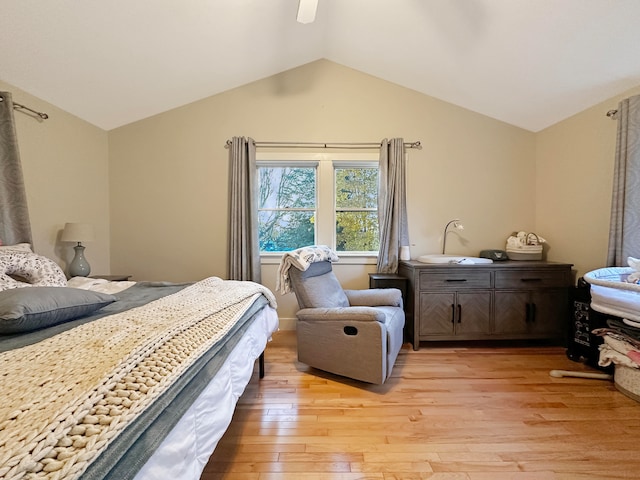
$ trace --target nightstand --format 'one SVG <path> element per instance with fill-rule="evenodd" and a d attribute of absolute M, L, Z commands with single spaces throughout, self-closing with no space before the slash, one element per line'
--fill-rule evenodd
<path fill-rule="evenodd" d="M 370 273 L 369 288 L 398 288 L 401 292 L 403 304 L 403 308 L 406 314 L 408 305 L 407 298 L 408 278 L 405 277 L 398 274 L 374 273 Z M 405 322 L 405 326 L 403 330 L 403 341 L 410 341 L 412 337 L 410 334 L 408 322 Z"/>
<path fill-rule="evenodd" d="M 132 275 L 95 275 L 88 278 L 101 279 L 102 279 L 110 281 L 126 281 L 130 279 Z"/>
<path fill-rule="evenodd" d="M 397 274 L 374 273 L 370 273 L 369 288 L 396 288 L 401 291 L 403 300 L 406 303 L 407 284 L 408 280 L 407 278 Z"/>

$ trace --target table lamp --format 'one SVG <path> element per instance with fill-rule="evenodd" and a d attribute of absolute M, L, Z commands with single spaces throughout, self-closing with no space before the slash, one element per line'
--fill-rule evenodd
<path fill-rule="evenodd" d="M 89 275 L 91 268 L 84 256 L 85 247 L 80 243 L 94 240 L 94 234 L 93 225 L 86 223 L 66 223 L 61 236 L 61 241 L 66 242 L 78 242 L 74 248 L 75 252 L 75 256 L 70 264 L 68 273 L 70 277 L 81 276 L 85 277 Z"/>

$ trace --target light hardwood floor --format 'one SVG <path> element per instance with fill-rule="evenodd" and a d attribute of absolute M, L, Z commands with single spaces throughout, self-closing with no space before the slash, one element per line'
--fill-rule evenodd
<path fill-rule="evenodd" d="M 295 332 L 278 332 L 266 351 L 266 377 L 260 381 L 255 374 L 240 400 L 232 423 L 204 471 L 202 480 L 417 479 L 454 480 L 640 479 L 640 404 L 618 392 L 611 381 L 549 377 L 550 369 L 597 371 L 567 359 L 564 348 L 551 346 L 495 347 L 430 343 L 414 352 L 407 343 L 400 354 L 391 377 L 382 387 L 360 383 L 312 369 L 296 361 Z"/>

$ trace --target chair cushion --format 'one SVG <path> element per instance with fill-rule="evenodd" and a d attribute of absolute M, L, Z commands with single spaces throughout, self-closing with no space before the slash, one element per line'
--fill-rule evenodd
<path fill-rule="evenodd" d="M 309 266 L 307 270 L 303 270 L 295 269 L 297 272 L 297 278 L 301 278 L 303 279 L 315 276 L 319 276 L 332 271 L 332 263 L 328 261 L 322 261 L 313 263 Z"/>
<path fill-rule="evenodd" d="M 387 313 L 378 308 L 370 307 L 339 307 L 335 308 L 309 308 L 300 310 L 295 314 L 299 320 L 312 321 L 343 321 L 352 322 L 375 321 L 383 323 L 387 320 Z"/>
<path fill-rule="evenodd" d="M 296 269 L 291 269 L 290 274 L 292 281 L 292 285 L 300 308 L 324 308 L 345 307 L 349 307 L 349 301 L 334 273 L 331 271 L 317 276 L 302 275 L 307 272 L 301 272 Z"/>
<path fill-rule="evenodd" d="M 394 306 L 403 307 L 401 290 L 394 288 L 380 288 L 378 289 L 350 290 L 344 290 L 351 306 Z"/>

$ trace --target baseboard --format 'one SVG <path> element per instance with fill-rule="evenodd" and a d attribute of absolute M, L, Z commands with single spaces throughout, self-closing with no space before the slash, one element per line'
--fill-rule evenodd
<path fill-rule="evenodd" d="M 296 330 L 296 325 L 297 319 L 295 318 L 279 318 L 279 330 L 285 331 L 286 330 Z"/>

